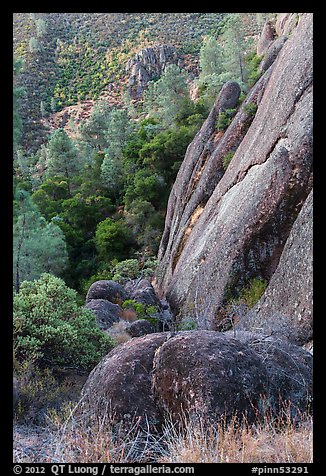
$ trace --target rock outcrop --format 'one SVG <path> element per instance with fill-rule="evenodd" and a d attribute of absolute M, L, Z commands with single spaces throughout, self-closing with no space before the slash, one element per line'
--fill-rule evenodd
<path fill-rule="evenodd" d="M 240 419 L 243 414 L 251 421 L 264 415 L 266 411 L 278 414 L 290 401 L 293 416 L 306 410 L 312 399 L 312 355 L 297 346 L 288 343 L 242 331 L 235 335 L 210 331 L 183 331 L 175 334 L 167 332 L 150 334 L 142 337 L 134 338 L 112 350 L 95 368 L 91 373 L 83 388 L 81 412 L 85 415 L 94 415 L 98 417 L 109 414 L 113 421 L 129 419 L 158 427 L 167 416 L 176 422 L 180 422 L 184 416 L 192 415 L 216 419 L 237 415 Z"/>
<path fill-rule="evenodd" d="M 105 299 L 91 299 L 85 304 L 85 308 L 89 309 L 93 311 L 96 317 L 96 321 L 101 330 L 106 330 L 111 327 L 114 323 L 119 321 L 121 317 L 122 311 L 121 307 L 119 305 L 111 303 L 111 302 Z"/>
<path fill-rule="evenodd" d="M 167 45 L 154 45 L 156 46 L 146 48 L 140 51 L 126 63 L 126 72 L 130 75 L 129 78 L 127 88 L 129 94 L 132 99 L 137 99 L 141 96 L 149 81 L 160 77 L 167 64 L 178 63 L 178 59 L 176 49 L 175 47 Z"/>
<path fill-rule="evenodd" d="M 287 339 L 291 342 L 301 345 L 311 340 L 313 336 L 313 310 L 312 306 L 313 302 L 313 192 L 311 191 L 303 206 L 287 240 L 276 270 L 269 283 L 268 287 L 260 300 L 255 306 L 239 323 L 238 329 L 259 331 L 268 334 L 277 335 Z"/>
<path fill-rule="evenodd" d="M 312 14 L 303 13 L 296 17 L 296 25 L 287 39 L 279 39 L 261 77 L 257 82 L 225 131 L 216 131 L 215 122 L 222 109 L 235 107 L 237 100 L 236 87 L 233 82 L 223 88 L 209 116 L 188 148 L 169 198 L 165 227 L 159 250 L 159 264 L 155 286 L 160 296 L 165 296 L 173 311 L 196 318 L 199 328 L 216 329 L 220 310 L 230 297 L 236 296 L 251 278 L 258 277 L 270 280 L 275 271 L 287 238 L 304 202 L 312 187 L 312 97 L 313 87 Z M 223 158 L 230 153 L 234 153 L 227 170 L 223 170 Z M 280 36 L 288 32 L 284 19 L 283 26 L 276 29 Z M 223 106 L 226 90 L 232 87 L 232 92 Z M 272 51 L 273 43 L 265 51 Z"/>

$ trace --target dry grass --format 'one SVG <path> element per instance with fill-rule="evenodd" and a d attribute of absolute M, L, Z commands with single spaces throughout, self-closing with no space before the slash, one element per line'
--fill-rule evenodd
<path fill-rule="evenodd" d="M 112 423 L 113 419 L 106 416 L 99 420 L 93 420 L 92 424 L 75 414 L 76 406 L 64 420 L 57 415 L 52 415 L 49 427 L 53 435 L 48 442 L 51 454 L 43 449 L 45 457 L 38 462 L 64 463 L 68 461 L 79 463 L 136 463 L 147 462 L 170 463 L 309 463 L 313 461 L 312 438 L 312 418 L 303 418 L 300 423 L 295 424 L 288 418 L 285 422 L 273 421 L 267 417 L 264 423 L 252 425 L 246 423 L 238 424 L 235 418 L 227 424 L 221 422 L 213 424 L 206 422 L 199 418 L 196 422 L 188 420 L 180 430 L 168 420 L 166 422 L 160 435 L 151 432 L 148 425 L 141 428 L 139 419 L 135 419 L 128 425 L 121 423 Z"/>
<path fill-rule="evenodd" d="M 125 342 L 131 339 L 131 335 L 126 332 L 126 321 L 122 320 L 115 323 L 109 328 L 107 332 L 114 340 L 117 344 L 120 344 Z"/>
<path fill-rule="evenodd" d="M 308 419 L 297 426 L 288 420 L 282 427 L 276 422 L 267 422 L 257 425 L 249 425 L 244 423 L 239 426 L 234 419 L 227 425 L 222 423 L 207 426 L 201 421 L 195 424 L 187 423 L 183 431 L 178 433 L 170 424 L 170 430 L 166 439 L 168 452 L 158 461 L 162 463 L 266 463 L 308 463 L 313 461 L 312 446 L 312 420 Z"/>

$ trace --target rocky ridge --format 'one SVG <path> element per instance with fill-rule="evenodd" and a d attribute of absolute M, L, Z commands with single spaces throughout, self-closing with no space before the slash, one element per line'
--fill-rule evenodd
<path fill-rule="evenodd" d="M 176 313 L 194 316 L 199 328 L 216 329 L 219 319 L 219 313 L 229 296 L 236 295 L 249 280 L 255 277 L 270 280 L 276 270 L 281 255 L 294 223 L 312 187 L 312 14 L 299 14 L 296 26 L 289 30 L 289 21 L 277 22 L 276 39 L 265 47 L 265 58 L 272 52 L 260 78 L 251 90 L 242 105 L 237 107 L 237 112 L 226 131 L 217 131 L 215 127 L 216 120 L 226 107 L 222 105 L 230 83 L 223 88 L 209 116 L 188 148 L 171 193 L 168 205 L 165 228 L 162 238 L 159 253 L 159 266 L 155 286 L 160 296 L 165 296 Z M 222 168 L 223 158 L 230 152 L 234 154 L 226 172 Z M 233 108 L 237 98 L 236 94 L 233 99 Z"/>

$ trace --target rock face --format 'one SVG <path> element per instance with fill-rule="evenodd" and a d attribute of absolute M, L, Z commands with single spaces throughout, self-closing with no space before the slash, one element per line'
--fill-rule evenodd
<path fill-rule="evenodd" d="M 87 293 L 86 298 L 86 303 L 92 300 L 103 299 L 109 301 L 113 303 L 118 303 L 127 299 L 128 299 L 128 294 L 122 285 L 114 281 L 110 280 L 100 280 L 93 283 L 90 287 Z"/>
<path fill-rule="evenodd" d="M 313 299 L 313 192 L 311 191 L 303 206 L 287 240 L 277 268 L 263 296 L 253 309 L 239 322 L 238 329 L 260 331 L 267 334 L 277 335 L 287 339 L 291 342 L 301 345 L 312 339 L 313 333 L 313 311 L 312 307 Z"/>
<path fill-rule="evenodd" d="M 112 350 L 93 370 L 85 384 L 82 393 L 82 412 L 100 417 L 109 413 L 112 419 L 140 418 L 140 421 L 158 427 L 167 415 L 178 423 L 184 416 L 191 414 L 213 419 L 236 414 L 241 417 L 244 413 L 249 420 L 261 415 L 261 411 L 269 411 L 279 413 L 281 398 L 292 402 L 294 411 L 304 412 L 312 397 L 312 355 L 297 346 L 288 343 L 242 331 L 237 333 L 235 337 L 231 334 L 212 331 L 184 331 L 174 334 L 163 332 L 134 338 Z"/>
<path fill-rule="evenodd" d="M 131 299 L 141 303 L 159 308 L 161 307 L 160 301 L 151 283 L 146 279 L 142 279 L 138 282 L 132 282 L 126 283 L 125 288 L 129 295 Z"/>
<path fill-rule="evenodd" d="M 122 310 L 119 305 L 111 303 L 107 300 L 103 299 L 90 299 L 85 305 L 86 309 L 90 309 L 96 314 L 96 320 L 98 325 L 101 329 L 106 330 L 112 326 L 114 322 L 118 322 L 121 316 Z"/>
<path fill-rule="evenodd" d="M 165 227 L 159 250 L 159 264 L 155 286 L 160 296 L 165 296 L 174 312 L 195 318 L 200 329 L 216 329 L 220 310 L 230 296 L 236 295 L 251 278 L 260 277 L 269 280 L 274 273 L 293 224 L 312 186 L 312 95 L 313 89 L 312 14 L 300 14 L 298 23 L 287 40 L 276 48 L 277 54 L 272 57 L 266 70 L 250 92 L 246 100 L 240 107 L 226 131 L 216 132 L 215 125 L 220 109 L 236 107 L 237 99 L 235 83 L 225 85 L 207 119 L 188 148 L 169 198 Z M 226 171 L 222 165 L 225 154 L 235 153 Z M 281 27 L 280 34 L 285 34 Z"/>
<path fill-rule="evenodd" d="M 275 37 L 275 30 L 274 26 L 271 21 L 266 21 L 259 39 L 258 41 L 257 48 L 257 55 L 260 56 L 265 55 L 266 51 L 273 41 L 274 41 Z"/>
<path fill-rule="evenodd" d="M 172 63 L 176 64 L 178 60 L 175 47 L 167 45 L 157 45 L 152 47 L 146 48 L 140 51 L 126 63 L 126 72 L 130 74 L 130 75 L 127 87 L 131 98 L 137 99 L 141 96 L 149 81 L 155 78 L 159 78 L 164 70 L 165 66 Z"/>

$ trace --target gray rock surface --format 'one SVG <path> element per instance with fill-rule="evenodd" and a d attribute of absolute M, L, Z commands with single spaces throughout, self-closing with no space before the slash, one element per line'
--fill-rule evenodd
<path fill-rule="evenodd" d="M 140 51 L 126 63 L 126 72 L 130 74 L 127 87 L 128 92 L 133 99 L 138 99 L 143 93 L 147 86 L 147 82 L 155 78 L 159 78 L 167 64 L 178 63 L 178 59 L 175 47 L 167 45 L 154 45 L 156 46 L 145 48 Z"/>
<path fill-rule="evenodd" d="M 86 303 L 91 300 L 98 299 L 104 299 L 113 303 L 120 303 L 128 298 L 128 294 L 122 285 L 114 281 L 110 280 L 100 280 L 93 283 L 90 287 L 87 293 L 86 298 Z"/>
<path fill-rule="evenodd" d="M 154 426 L 160 421 L 161 417 L 157 409 L 152 393 L 151 373 L 153 364 L 154 353 L 163 343 L 167 337 L 165 333 L 157 333 L 133 339 L 116 347 L 94 368 L 84 386 L 82 392 L 83 404 L 81 410 L 85 416 L 90 415 L 95 416 L 110 415 L 113 420 L 131 419 L 135 416 L 140 417 L 146 426 L 146 418 Z"/>
<path fill-rule="evenodd" d="M 142 279 L 139 281 L 137 280 L 126 283 L 125 289 L 133 300 L 140 302 L 146 305 L 153 306 L 160 308 L 161 304 L 159 299 L 151 283 L 146 279 Z"/>
<path fill-rule="evenodd" d="M 118 305 L 104 299 L 91 299 L 85 304 L 85 308 L 92 310 L 96 316 L 96 320 L 98 325 L 101 329 L 106 330 L 110 328 L 114 323 L 119 321 L 122 313 L 122 308 Z"/>
<path fill-rule="evenodd" d="M 165 296 L 173 310 L 185 316 L 192 315 L 200 328 L 215 329 L 220 311 L 228 296 L 243 286 L 253 277 L 260 276 L 269 280 L 275 271 L 284 246 L 299 211 L 312 186 L 312 93 L 313 89 L 312 14 L 301 14 L 299 22 L 271 65 L 255 86 L 260 89 L 256 101 L 258 108 L 244 136 L 240 132 L 240 139 L 230 164 L 224 173 L 216 174 L 211 187 L 204 187 L 201 178 L 212 164 L 212 158 L 224 138 L 229 139 L 231 134 L 236 144 L 236 130 L 232 129 L 233 124 L 240 125 L 239 116 L 244 111 L 241 107 L 226 131 L 218 136 L 214 128 L 220 97 L 204 124 L 189 147 L 171 192 L 167 211 L 165 227 L 159 250 L 159 263 L 155 287 L 161 297 Z"/>
<path fill-rule="evenodd" d="M 147 334 L 154 333 L 155 331 L 152 325 L 145 319 L 139 319 L 129 324 L 126 328 L 126 332 L 132 337 L 139 337 Z"/>
<path fill-rule="evenodd" d="M 255 410 L 260 404 L 260 397 L 268 387 L 268 381 L 264 365 L 257 354 L 246 345 L 234 339 L 213 331 L 183 331 L 166 341 L 155 355 L 153 375 L 153 389 L 157 404 L 161 411 L 170 415 L 173 421 L 179 421 L 183 414 L 199 415 L 205 418 L 218 418 L 222 416 L 230 417 L 236 413 L 240 416 L 245 413 L 250 421 L 255 417 Z"/>
<path fill-rule="evenodd" d="M 266 21 L 261 34 L 258 41 L 257 46 L 257 56 L 261 56 L 265 54 L 268 48 L 274 40 L 276 35 L 275 29 L 273 23 L 270 21 Z"/>
<path fill-rule="evenodd" d="M 301 345 L 312 339 L 313 335 L 313 191 L 311 191 L 302 208 L 294 224 L 287 240 L 276 270 L 272 277 L 266 290 L 259 302 L 254 307 L 238 324 L 237 329 L 251 330 L 281 336 L 296 344 Z"/>
<path fill-rule="evenodd" d="M 277 337 L 262 334 L 236 330 L 235 334 L 228 330 L 225 334 L 238 340 L 246 344 L 258 354 L 262 360 L 266 368 L 269 382 L 267 392 L 268 403 L 272 408 L 276 415 L 280 415 L 284 412 L 290 410 L 291 414 L 300 418 L 300 414 L 304 411 L 312 411 L 313 381 L 313 359 L 311 353 L 300 347 Z"/>

